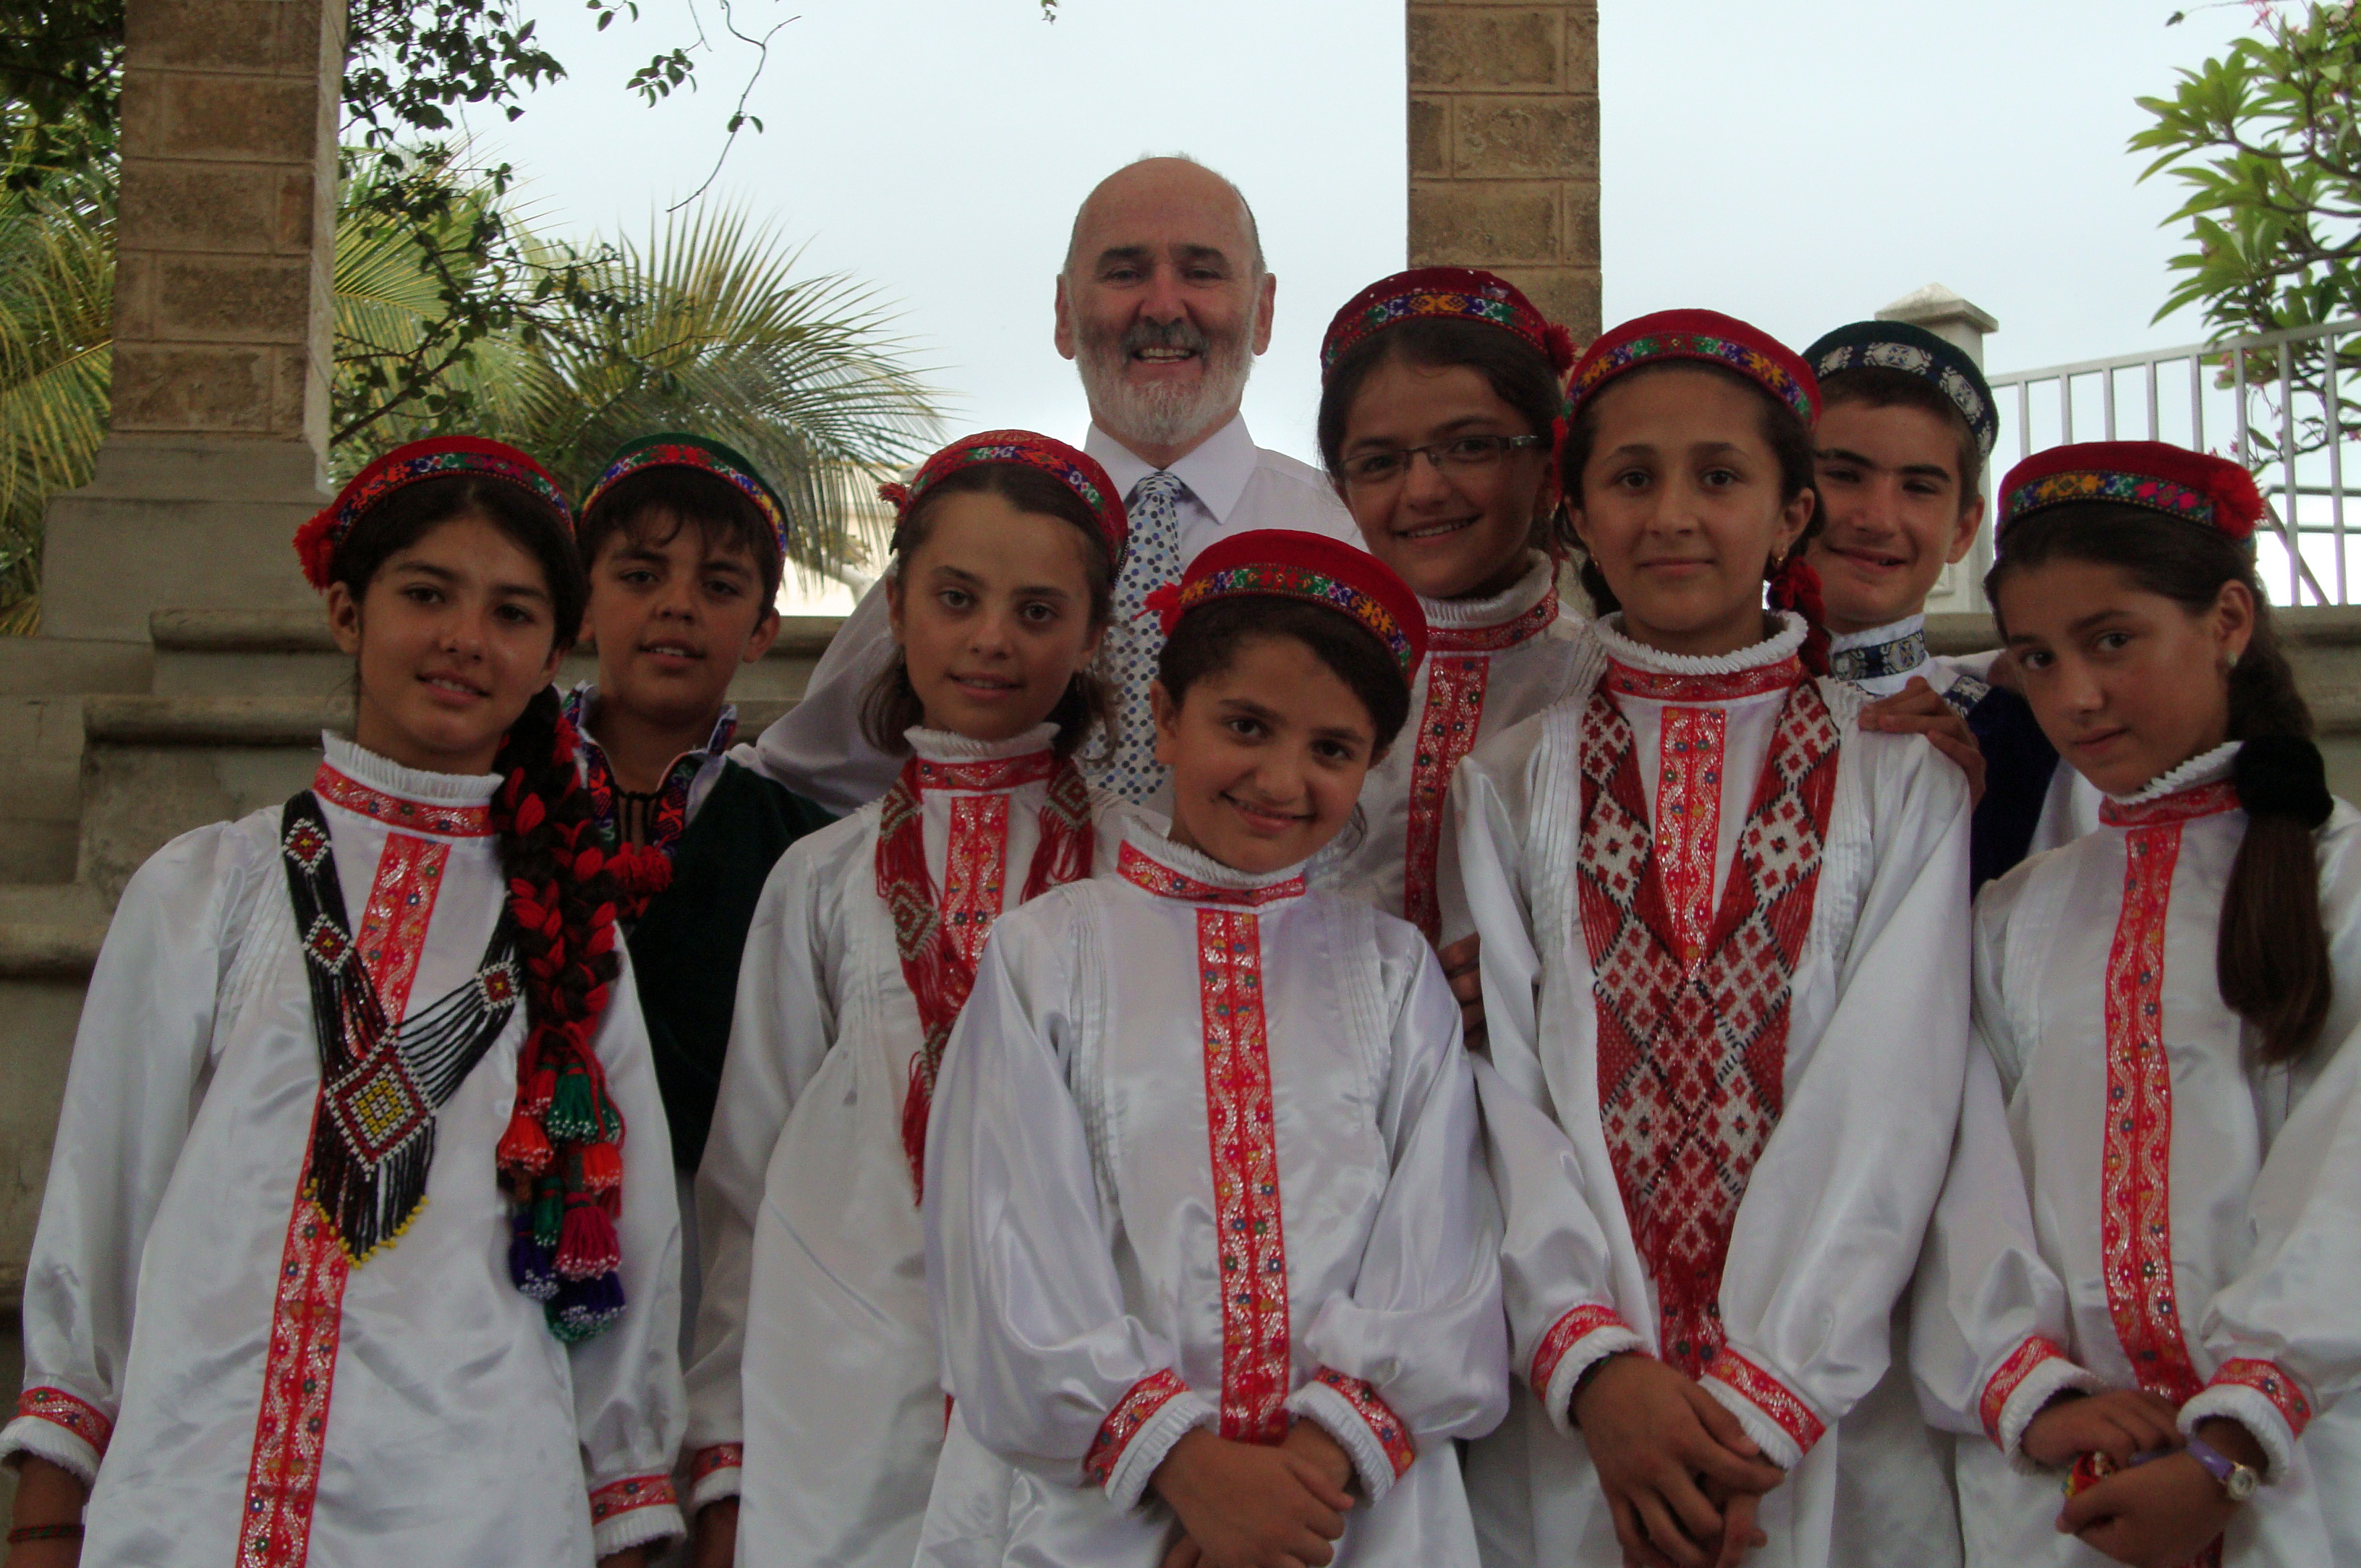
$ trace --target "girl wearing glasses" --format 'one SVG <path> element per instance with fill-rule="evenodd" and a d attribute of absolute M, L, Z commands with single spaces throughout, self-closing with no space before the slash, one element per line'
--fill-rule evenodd
<path fill-rule="evenodd" d="M 1412 680 L 1411 721 L 1401 742 L 1370 770 L 1359 800 L 1367 829 L 1333 865 L 1332 875 L 1387 913 L 1401 915 L 1435 942 L 1441 934 L 1435 876 L 1444 795 L 1454 768 L 1477 740 L 1541 711 L 1565 692 L 1573 664 L 1573 620 L 1561 620 L 1553 546 L 1563 512 L 1552 447 L 1574 349 L 1564 329 L 1545 320 L 1513 285 L 1485 270 L 1426 267 L 1381 279 L 1354 298 L 1334 318 L 1322 345 L 1323 391 L 1317 427 L 1325 467 L 1371 552 L 1415 591 L 1430 626 L 1430 652 Z"/>

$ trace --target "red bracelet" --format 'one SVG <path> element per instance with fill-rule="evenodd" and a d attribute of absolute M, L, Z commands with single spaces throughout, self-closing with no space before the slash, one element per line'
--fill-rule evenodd
<path fill-rule="evenodd" d="M 81 1522 L 27 1526 L 12 1529 L 6 1536 L 7 1544 L 14 1545 L 43 1541 L 80 1539 L 84 1535 L 84 1527 Z"/>

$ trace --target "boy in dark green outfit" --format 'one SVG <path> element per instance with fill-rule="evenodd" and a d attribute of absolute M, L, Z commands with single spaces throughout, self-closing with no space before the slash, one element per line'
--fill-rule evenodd
<path fill-rule="evenodd" d="M 582 505 L 577 534 L 592 585 L 583 640 L 598 655 L 598 683 L 576 687 L 565 706 L 581 738 L 579 762 L 624 899 L 621 913 L 680 1179 L 685 1260 L 684 1326 L 694 1321 L 697 1269 L 692 1181 L 711 1123 L 748 925 L 771 867 L 789 843 L 832 819 L 818 807 L 726 757 L 737 723 L 726 693 L 738 668 L 763 658 L 780 630 L 774 602 L 783 572 L 784 512 L 774 494 L 745 457 L 718 442 L 669 433 L 632 442 L 617 452 Z"/>

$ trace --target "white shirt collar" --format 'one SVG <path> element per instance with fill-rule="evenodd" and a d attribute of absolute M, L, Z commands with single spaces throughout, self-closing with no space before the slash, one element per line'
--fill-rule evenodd
<path fill-rule="evenodd" d="M 1261 457 L 1240 413 L 1170 467 L 1191 495 L 1217 522 L 1226 525 Z M 1139 481 L 1156 470 L 1093 422 L 1086 437 L 1083 450 L 1104 466 L 1118 492 L 1127 498 Z"/>

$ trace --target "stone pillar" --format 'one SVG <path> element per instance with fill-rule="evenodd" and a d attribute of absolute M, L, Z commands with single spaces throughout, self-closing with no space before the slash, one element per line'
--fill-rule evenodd
<path fill-rule="evenodd" d="M 323 503 L 332 351 L 335 161 L 346 26 L 345 0 L 128 0 L 110 426 L 91 486 L 52 502 L 43 565 L 44 634 L 54 638 L 145 642 L 154 609 L 293 607 L 310 602 L 287 543 L 295 527 Z"/>
<path fill-rule="evenodd" d="M 1493 0 L 1407 0 L 1409 175 L 1408 254 L 1411 265 L 1477 265 L 1507 276 L 1584 344 L 1600 331 L 1598 36 L 1595 0 L 1512 5 Z"/>

